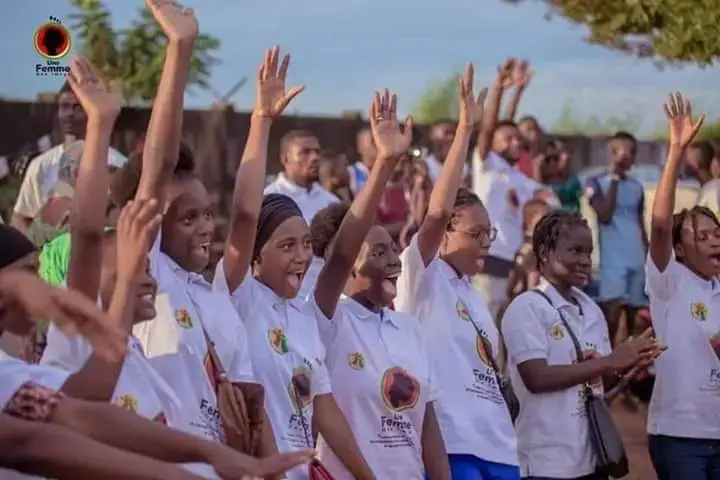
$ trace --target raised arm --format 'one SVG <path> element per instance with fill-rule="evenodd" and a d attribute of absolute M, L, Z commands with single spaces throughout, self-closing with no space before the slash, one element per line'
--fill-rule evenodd
<path fill-rule="evenodd" d="M 518 63 L 512 74 L 512 83 L 515 88 L 509 102 L 505 112 L 505 120 L 514 121 L 517 114 L 519 104 L 524 92 L 530 83 L 534 72 L 531 70 L 528 62 L 524 60 Z"/>
<path fill-rule="evenodd" d="M 328 318 L 332 318 L 338 301 L 357 256 L 368 233 L 373 225 L 382 193 L 398 160 L 409 149 L 412 139 L 412 118 L 408 116 L 402 130 L 397 121 L 397 97 L 386 89 L 384 94 L 376 93 L 370 111 L 370 127 L 377 150 L 378 157 L 373 166 L 366 184 L 357 195 L 345 217 L 329 249 L 330 253 L 319 275 L 314 294 L 318 306 Z"/>
<path fill-rule="evenodd" d="M 459 79 L 459 120 L 455 136 L 443 167 L 430 195 L 428 211 L 419 230 L 417 240 L 419 249 L 424 263 L 428 265 L 436 254 L 451 215 L 457 192 L 461 185 L 463 166 L 468 153 L 469 145 L 475 124 L 482 122 L 487 89 L 482 89 L 476 97 L 473 92 L 474 73 L 472 64 L 468 64 L 464 76 Z"/>
<path fill-rule="evenodd" d="M 178 160 L 181 136 L 183 109 L 183 101 L 194 46 L 198 33 L 198 25 L 192 9 L 183 8 L 172 0 L 146 0 L 147 5 L 168 39 L 164 63 L 157 95 L 154 101 L 143 149 L 142 172 L 137 194 L 140 198 L 156 198 L 162 207 L 165 200 L 165 190 L 170 180 Z"/>
<path fill-rule="evenodd" d="M 650 241 L 650 256 L 659 271 L 664 271 L 670 260 L 672 252 L 672 226 L 677 180 L 681 167 L 682 157 L 687 147 L 695 138 L 704 120 L 704 114 L 693 123 L 690 102 L 678 92 L 670 95 L 664 106 L 669 132 L 669 145 L 666 163 L 653 202 Z"/>
<path fill-rule="evenodd" d="M 104 86 L 87 60 L 81 56 L 72 61 L 70 75 L 68 79 L 70 85 L 87 115 L 86 137 L 77 176 L 73 206 L 70 222 L 70 232 L 72 248 L 68 270 L 67 286 L 81 292 L 93 301 L 97 298 L 100 280 L 103 236 L 106 217 L 106 209 L 109 186 L 109 174 L 107 160 L 114 123 L 121 109 L 121 97 L 119 93 Z"/>
<path fill-rule="evenodd" d="M 493 133 L 497 124 L 503 96 L 504 90 L 512 84 L 512 73 L 514 70 L 516 61 L 512 58 L 507 60 L 499 69 L 495 80 L 491 87 L 487 103 L 487 108 L 481 125 L 476 148 L 480 158 L 483 162 L 486 159 L 491 147 Z"/>
<path fill-rule="evenodd" d="M 280 62 L 280 47 L 273 47 L 265 52 L 264 60 L 258 71 L 255 106 L 251 118 L 247 143 L 236 175 L 232 206 L 230 229 L 224 253 L 224 268 L 229 291 L 233 291 L 240 285 L 246 274 L 251 262 L 258 219 L 262 204 L 265 181 L 270 128 L 274 118 L 280 116 L 289 103 L 305 88 L 295 86 L 286 92 L 285 85 L 290 59 L 290 55 L 285 55 Z"/>

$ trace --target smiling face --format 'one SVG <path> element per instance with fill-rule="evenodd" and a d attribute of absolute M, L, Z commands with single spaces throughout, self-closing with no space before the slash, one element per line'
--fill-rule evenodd
<path fill-rule="evenodd" d="M 397 293 L 397 280 L 401 272 L 401 262 L 395 249 L 395 245 L 388 231 L 383 226 L 375 225 L 370 230 L 366 237 L 356 261 L 351 275 L 346 284 L 346 293 L 367 306 L 379 309 L 391 305 Z"/>
<path fill-rule="evenodd" d="M 293 298 L 297 296 L 303 280 L 312 259 L 312 250 L 310 234 L 307 224 L 303 218 L 298 216 L 293 216 L 282 222 L 275 230 L 260 251 L 259 259 L 255 259 L 253 266 L 253 273 L 255 277 L 282 298 Z"/>
<path fill-rule="evenodd" d="M 686 266 L 703 278 L 708 279 L 720 275 L 720 226 L 717 220 L 710 217 L 711 211 L 706 214 L 700 213 L 687 215 L 681 226 L 679 242 L 675 244 L 676 255 Z"/>
<path fill-rule="evenodd" d="M 541 274 L 552 282 L 562 285 L 580 288 L 586 287 L 591 279 L 593 243 L 590 229 L 585 222 L 575 221 L 560 226 L 554 248 L 545 246 L 539 249 L 538 255 L 541 263 Z"/>

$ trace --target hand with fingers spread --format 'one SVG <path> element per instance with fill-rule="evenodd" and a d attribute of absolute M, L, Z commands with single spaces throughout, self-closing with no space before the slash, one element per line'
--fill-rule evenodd
<path fill-rule="evenodd" d="M 127 203 L 119 215 L 116 226 L 117 231 L 118 267 L 117 276 L 131 282 L 146 268 L 147 256 L 154 236 L 162 220 L 158 202 L 154 199 L 144 199 L 138 198 Z"/>
<path fill-rule="evenodd" d="M 107 315 L 83 295 L 75 291 L 58 288 L 46 283 L 35 275 L 24 271 L 9 271 L 0 274 L 0 295 L 3 319 L 10 318 L 12 322 L 21 321 L 32 322 L 31 318 L 42 318 L 50 320 L 67 335 L 79 334 L 87 340 L 97 354 L 108 361 L 116 362 L 127 354 L 127 335 L 113 326 Z"/>
<path fill-rule="evenodd" d="M 509 88 L 514 84 L 513 80 L 514 74 L 516 67 L 517 61 L 513 58 L 508 58 L 502 65 L 498 67 L 497 72 L 496 83 L 505 88 Z"/>
<path fill-rule="evenodd" d="M 385 159 L 398 159 L 409 150 L 412 140 L 413 120 L 411 116 L 407 117 L 401 129 L 397 119 L 397 94 L 390 94 L 389 90 L 385 89 L 384 93 L 375 92 L 375 96 L 369 112 L 371 133 L 376 146 L 378 158 Z"/>
<path fill-rule="evenodd" d="M 466 66 L 464 75 L 459 80 L 459 125 L 472 126 L 482 121 L 488 89 L 483 87 L 476 97 L 473 92 L 474 86 L 474 69 L 471 63 Z"/>
<path fill-rule="evenodd" d="M 290 102 L 304 90 L 305 86 L 295 86 L 286 91 L 286 81 L 287 73 L 290 62 L 290 55 L 285 55 L 279 62 L 280 50 L 277 46 L 266 51 L 262 64 L 258 70 L 255 107 L 252 114 L 256 116 L 275 118 L 281 115 Z"/>
<path fill-rule="evenodd" d="M 176 2 L 172 0 L 146 0 L 146 4 L 155 19 L 159 24 L 170 42 L 194 42 L 198 35 L 198 23 L 192 8 L 184 8 Z"/>
<path fill-rule="evenodd" d="M 225 446 L 218 446 L 210 456 L 209 462 L 213 467 L 220 478 L 224 480 L 251 480 L 275 477 L 282 474 L 298 465 L 309 462 L 313 457 L 315 452 L 311 450 L 302 450 L 278 454 L 268 457 L 256 458 L 241 454 Z"/>
<path fill-rule="evenodd" d="M 113 87 L 109 88 L 104 85 L 86 58 L 80 56 L 72 60 L 70 74 L 68 78 L 68 82 L 83 108 L 89 118 L 114 120 L 118 115 L 122 107 L 122 97 L 118 89 Z"/>
<path fill-rule="evenodd" d="M 678 146 L 684 149 L 695 139 L 705 119 L 705 115 L 701 115 L 696 121 L 693 122 L 690 101 L 679 92 L 668 95 L 668 99 L 664 106 L 665 115 L 668 122 L 670 144 Z"/>
<path fill-rule="evenodd" d="M 511 80 L 513 86 L 520 88 L 526 88 L 532 80 L 534 73 L 531 69 L 528 61 L 522 60 L 516 64 L 512 72 Z"/>

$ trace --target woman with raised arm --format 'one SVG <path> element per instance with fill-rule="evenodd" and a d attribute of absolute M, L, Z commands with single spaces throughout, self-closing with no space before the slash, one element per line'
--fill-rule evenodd
<path fill-rule="evenodd" d="M 496 234 L 483 204 L 475 194 L 461 187 L 462 172 L 474 128 L 483 118 L 486 89 L 474 98 L 472 90 L 473 71 L 469 65 L 461 88 L 459 124 L 452 148 L 430 197 L 428 211 L 418 232 L 401 255 L 403 268 L 398 285 L 397 310 L 417 316 L 425 336 L 433 340 L 427 346 L 440 383 L 436 409 L 448 452 L 453 478 L 490 478 L 519 479 L 516 439 L 510 415 L 501 392 L 499 362 L 500 340 L 498 331 L 482 296 L 473 289 L 469 278 L 483 271 L 484 260 Z"/>
<path fill-rule="evenodd" d="M 433 406 L 437 394 L 436 383 L 416 319 L 390 309 L 396 293 L 396 284 L 401 267 L 391 236 L 385 228 L 374 223 L 382 192 L 398 161 L 406 152 L 412 140 L 412 119 L 408 118 L 402 128 L 397 124 L 397 97 L 386 90 L 383 95 L 376 93 L 370 112 L 371 132 L 378 152 L 367 182 L 350 206 L 338 203 L 318 212 L 311 224 L 313 254 L 326 260 L 311 300 L 316 310 L 317 322 L 327 354 L 327 365 L 337 400 L 355 435 L 361 450 L 377 478 L 450 480 L 450 476 L 445 449 Z M 336 479 L 348 480 L 352 477 L 339 461 L 332 440 L 321 431 L 318 442 L 321 459 Z"/>
<path fill-rule="evenodd" d="M 712 480 L 720 478 L 720 338 L 720 298 L 717 294 L 720 277 L 720 224 L 714 213 L 705 207 L 696 206 L 673 215 L 677 181 L 686 149 L 695 137 L 705 117 L 693 120 L 689 101 L 679 93 L 669 95 L 665 108 L 670 142 L 666 162 L 653 204 L 649 254 L 646 264 L 646 285 L 649 298 L 652 324 L 658 338 L 668 346 L 668 350 L 655 364 L 656 379 L 648 414 L 649 449 L 659 480 L 678 480 L 685 479 Z"/>
<path fill-rule="evenodd" d="M 308 227 L 293 199 L 279 194 L 263 194 L 270 126 L 303 87 L 296 87 L 285 92 L 285 81 L 290 60 L 289 54 L 281 58 L 278 46 L 267 51 L 258 75 L 256 103 L 252 116 L 247 145 L 237 173 L 229 238 L 223 258 L 217 268 L 215 283 L 217 289 L 228 292 L 248 332 L 252 361 L 256 377 L 266 389 L 266 407 L 279 451 L 290 451 L 312 445 L 311 425 L 330 440 L 332 447 L 356 479 L 374 478 L 358 449 L 350 429 L 334 399 L 325 364 L 325 352 L 319 337 L 313 311 L 297 295 L 311 257 Z M 308 471 L 299 468 L 289 473 L 291 479 L 308 479 Z"/>

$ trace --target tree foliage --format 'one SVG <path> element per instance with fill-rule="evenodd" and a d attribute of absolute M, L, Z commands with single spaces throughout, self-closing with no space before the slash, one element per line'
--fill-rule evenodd
<path fill-rule="evenodd" d="M 140 8 L 138 19 L 134 20 L 128 28 L 117 31 L 112 28 L 110 12 L 100 0 L 71 0 L 76 10 L 70 17 L 73 22 L 71 26 L 81 44 L 81 51 L 97 69 L 105 80 L 117 82 L 125 100 L 130 103 L 151 103 L 156 95 L 163 66 L 166 40 L 165 36 L 147 8 Z M 200 35 L 196 42 L 194 54 L 192 59 L 188 85 L 203 88 L 208 88 L 211 67 L 219 61 L 211 55 L 220 45 L 219 40 L 209 35 Z"/>
<path fill-rule="evenodd" d="M 558 119 L 551 131 L 556 134 L 567 135 L 575 135 L 591 137 L 611 135 L 618 131 L 637 132 L 641 126 L 643 118 L 641 114 L 635 113 L 627 113 L 623 115 L 612 115 L 605 117 L 601 117 L 597 115 L 583 116 L 575 110 L 573 101 L 569 101 L 564 104 Z"/>
<path fill-rule="evenodd" d="M 543 0 L 548 6 L 548 17 L 559 15 L 574 23 L 584 25 L 589 29 L 588 42 L 597 44 L 663 62 L 676 63 L 689 62 L 708 67 L 720 57 L 720 0 Z M 526 0 L 503 0 L 509 3 L 520 3 Z"/>
<path fill-rule="evenodd" d="M 458 80 L 459 73 L 455 73 L 442 80 L 431 83 L 417 101 L 412 111 L 413 116 L 415 121 L 422 124 L 430 124 L 444 120 L 457 118 L 458 112 Z"/>

